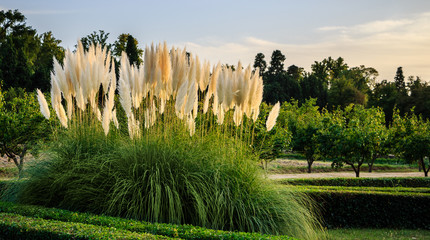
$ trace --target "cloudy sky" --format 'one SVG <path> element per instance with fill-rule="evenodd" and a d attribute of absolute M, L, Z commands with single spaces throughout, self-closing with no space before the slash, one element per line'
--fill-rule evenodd
<path fill-rule="evenodd" d="M 138 39 L 141 48 L 152 42 L 166 41 L 170 45 L 183 47 L 214 64 L 219 61 L 222 63 L 235 64 L 240 60 L 245 64 L 252 64 L 257 53 L 264 53 L 268 63 L 273 50 L 279 49 L 286 56 L 285 67 L 294 64 L 309 70 L 313 61 L 320 61 L 329 56 L 336 58 L 342 56 L 350 67 L 362 65 L 375 68 L 380 74 L 378 80 L 393 80 L 397 67 L 402 65 L 405 75 L 420 76 L 423 80 L 430 81 L 430 1 L 426 0 L 305 0 L 301 1 L 277 0 L 235 0 L 141 1 L 123 0 L 119 1 L 79 0 L 71 1 L 49 0 L 1 0 L 0 9 L 19 9 L 27 18 L 27 23 L 41 33 L 51 30 L 55 37 L 62 40 L 62 46 L 72 49 L 78 39 L 100 29 L 110 33 L 109 41 L 113 43 L 120 33 L 129 33 Z"/>

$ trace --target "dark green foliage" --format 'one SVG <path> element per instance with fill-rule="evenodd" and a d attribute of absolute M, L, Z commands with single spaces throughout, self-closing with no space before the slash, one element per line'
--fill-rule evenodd
<path fill-rule="evenodd" d="M 8 91 L 2 92 L 0 90 L 0 155 L 6 157 L 15 163 L 19 170 L 20 174 L 23 168 L 25 154 L 37 148 L 38 143 L 49 138 L 51 130 L 49 122 L 41 115 L 39 105 L 36 99 L 35 93 L 28 93 L 21 89 L 10 88 Z M 37 152 L 31 152 L 34 154 Z"/>
<path fill-rule="evenodd" d="M 137 233 L 115 228 L 110 226 L 104 227 L 79 223 L 55 221 L 56 220 L 48 220 L 36 218 L 24 217 L 19 215 L 8 213 L 0 213 L 0 239 L 6 239 L 10 240 L 15 239 L 93 239 L 170 239 L 163 236 L 156 236 L 146 233 Z"/>
<path fill-rule="evenodd" d="M 38 36 L 36 31 L 25 24 L 25 17 L 17 10 L 10 10 L 6 12 L 3 9 L 0 13 L 0 81 L 5 89 L 12 87 L 16 87 L 24 88 L 31 91 L 37 88 L 44 90 L 49 89 L 50 77 L 50 72 L 52 69 L 52 60 L 54 56 L 61 62 L 64 56 L 64 49 L 58 45 L 62 42 L 54 38 L 51 31 Z"/>
<path fill-rule="evenodd" d="M 274 50 L 271 57 L 270 65 L 268 69 L 268 74 L 271 75 L 277 75 L 285 72 L 284 67 L 284 62 L 286 59 L 285 54 L 284 56 L 280 50 Z"/>
<path fill-rule="evenodd" d="M 112 44 L 108 43 L 107 40 L 109 36 L 110 33 L 105 33 L 105 31 L 103 30 L 99 30 L 99 32 L 93 31 L 94 32 L 80 39 L 80 40 L 85 50 L 88 51 L 89 48 L 91 44 L 97 45 L 98 44 L 103 48 L 107 47 L 107 50 L 111 50 L 112 46 Z"/>
<path fill-rule="evenodd" d="M 259 68 L 259 72 L 260 76 L 263 76 L 266 70 L 267 64 L 265 60 L 264 61 L 265 55 L 262 53 L 258 53 L 255 58 L 253 67 L 255 71 L 255 69 Z"/>
<path fill-rule="evenodd" d="M 285 179 L 280 182 L 295 185 L 305 185 L 328 186 L 344 186 L 349 187 L 353 186 L 366 187 L 421 187 L 430 187 L 430 179 L 422 177 L 415 178 L 407 178 L 400 177 L 396 178 L 328 178 L 306 179 Z"/>
<path fill-rule="evenodd" d="M 142 62 L 141 56 L 143 51 L 137 47 L 138 42 L 137 41 L 132 35 L 128 35 L 127 40 L 126 47 L 125 51 L 131 64 L 136 64 L 134 65 L 139 66 Z"/>
<path fill-rule="evenodd" d="M 427 207 L 430 200 L 430 195 L 423 196 L 415 194 L 397 194 L 364 192 L 364 193 L 357 192 L 335 191 L 308 191 L 307 194 L 320 204 L 321 214 L 326 226 L 330 228 L 389 228 L 430 229 L 430 208 Z"/>
<path fill-rule="evenodd" d="M 105 227 L 110 227 L 140 233 L 147 233 L 169 237 L 178 237 L 184 239 L 269 239 L 294 239 L 286 236 L 277 236 L 263 235 L 255 233 L 233 232 L 229 232 L 202 228 L 189 225 L 181 225 L 165 224 L 151 223 L 105 216 L 100 216 L 84 213 L 72 212 L 65 210 L 35 206 L 14 204 L 9 202 L 0 202 L 0 212 L 16 214 L 34 218 L 50 219 L 58 221 L 79 223 Z"/>

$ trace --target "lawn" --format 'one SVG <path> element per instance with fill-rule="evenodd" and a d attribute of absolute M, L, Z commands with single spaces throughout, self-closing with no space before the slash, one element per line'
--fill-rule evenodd
<path fill-rule="evenodd" d="M 399 240 L 414 239 L 419 240 L 430 239 L 430 230 L 419 230 L 397 229 L 348 229 L 345 228 L 341 229 L 328 229 L 329 239 L 338 240 L 375 239 L 381 240 L 388 239 L 393 240 L 391 239 Z"/>

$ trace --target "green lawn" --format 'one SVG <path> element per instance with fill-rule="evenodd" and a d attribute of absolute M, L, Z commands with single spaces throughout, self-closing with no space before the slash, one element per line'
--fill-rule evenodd
<path fill-rule="evenodd" d="M 337 240 L 341 240 L 370 239 L 375 239 L 382 240 L 387 239 L 404 240 L 408 239 L 409 240 L 414 239 L 418 240 L 425 239 L 430 239 L 430 230 L 407 230 L 403 229 L 399 230 L 393 229 L 328 229 L 329 239 Z"/>

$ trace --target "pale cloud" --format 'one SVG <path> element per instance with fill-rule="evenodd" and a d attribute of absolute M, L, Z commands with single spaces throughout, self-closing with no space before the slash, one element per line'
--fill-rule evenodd
<path fill-rule="evenodd" d="M 321 31 L 333 31 L 344 30 L 348 28 L 344 26 L 323 26 L 325 27 L 321 27 L 316 30 Z"/>
<path fill-rule="evenodd" d="M 57 15 L 70 14 L 77 13 L 77 11 L 75 10 L 22 10 L 21 12 L 25 15 Z"/>
<path fill-rule="evenodd" d="M 278 48 L 286 57 L 285 67 L 293 64 L 303 67 L 309 71 L 314 61 L 320 61 L 329 56 L 336 58 L 342 56 L 350 67 L 364 65 L 377 69 L 380 75 L 379 80 L 387 79 L 392 80 L 398 66 L 402 66 L 406 75 L 418 75 L 424 80 L 430 81 L 430 13 L 424 13 L 412 17 L 396 20 L 388 20 L 374 21 L 352 26 L 327 26 L 316 29 L 323 36 L 308 43 L 286 44 L 250 36 L 241 38 L 233 42 L 225 42 L 221 40 L 204 41 L 181 43 L 191 51 L 199 54 L 200 58 L 207 59 L 213 63 L 220 61 L 222 63 L 235 64 L 241 59 L 244 64 L 252 64 L 257 53 L 261 52 L 265 54 L 267 63 L 270 62 L 271 53 Z"/>

